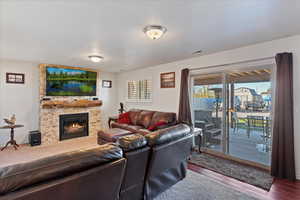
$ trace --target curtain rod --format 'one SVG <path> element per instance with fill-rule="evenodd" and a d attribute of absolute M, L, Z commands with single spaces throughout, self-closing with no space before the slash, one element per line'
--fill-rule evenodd
<path fill-rule="evenodd" d="M 213 68 L 222 67 L 231 65 L 242 64 L 252 62 L 261 61 L 265 60 L 274 59 L 275 57 L 273 56 L 271 57 L 267 57 L 255 59 L 242 61 L 231 63 L 216 65 L 207 66 L 205 67 L 191 68 L 190 71 L 199 70 Z"/>

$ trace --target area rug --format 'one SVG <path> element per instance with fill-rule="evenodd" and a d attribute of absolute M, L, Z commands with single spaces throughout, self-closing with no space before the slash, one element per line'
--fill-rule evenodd
<path fill-rule="evenodd" d="M 93 148 L 98 147 L 97 140 L 97 136 L 91 136 L 85 137 L 75 138 L 71 140 L 64 140 L 54 144 L 37 146 L 32 147 L 27 144 L 21 144 L 17 151 L 11 146 L 4 150 L 5 151 L 0 151 L 0 167 L 5 167 L 11 165 L 29 162 L 51 156 L 67 152 L 75 151 L 79 149 L 81 150 Z"/>
<path fill-rule="evenodd" d="M 187 177 L 173 186 L 169 189 L 154 199 L 155 200 L 258 200 L 258 198 L 253 197 L 246 194 L 233 189 L 225 185 L 211 179 L 205 176 L 192 171 L 188 169 Z"/>
<path fill-rule="evenodd" d="M 269 191 L 272 185 L 273 181 L 273 177 L 267 172 L 263 170 L 253 167 L 244 165 L 237 162 L 224 159 L 206 154 L 202 153 L 201 154 L 197 153 L 193 153 L 189 161 L 190 163 L 198 165 L 202 167 L 222 174 L 239 180 L 246 183 L 256 186 L 265 190 Z"/>

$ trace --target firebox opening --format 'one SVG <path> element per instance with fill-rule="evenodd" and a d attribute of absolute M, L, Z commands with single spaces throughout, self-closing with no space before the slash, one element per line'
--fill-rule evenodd
<path fill-rule="evenodd" d="M 82 113 L 78 114 L 74 114 L 60 115 L 60 140 L 62 140 L 80 137 L 88 136 L 88 113 Z"/>

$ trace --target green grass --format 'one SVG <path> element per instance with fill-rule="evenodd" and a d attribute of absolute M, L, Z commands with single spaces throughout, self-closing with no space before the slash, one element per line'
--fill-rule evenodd
<path fill-rule="evenodd" d="M 48 76 L 47 81 L 96 81 L 96 78 L 87 78 L 71 77 L 49 77 Z"/>
<path fill-rule="evenodd" d="M 83 93 L 91 93 L 93 91 L 93 87 L 86 85 L 82 85 L 81 84 L 80 89 Z"/>

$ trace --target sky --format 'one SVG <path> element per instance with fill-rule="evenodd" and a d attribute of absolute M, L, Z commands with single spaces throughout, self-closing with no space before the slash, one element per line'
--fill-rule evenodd
<path fill-rule="evenodd" d="M 246 87 L 252 89 L 253 89 L 258 93 L 256 94 L 261 94 L 262 92 L 266 92 L 270 87 L 271 89 L 271 82 L 254 82 L 252 83 L 235 83 L 234 85 L 235 89 L 241 88 L 242 87 Z M 223 86 L 222 84 L 219 84 L 215 85 L 209 85 L 209 88 L 222 88 Z M 201 86 L 197 86 L 196 88 L 201 88 Z"/>
<path fill-rule="evenodd" d="M 82 70 L 70 69 L 59 68 L 51 67 L 47 67 L 47 71 L 50 73 L 61 73 L 59 72 L 67 73 L 65 72 L 72 74 L 78 74 L 86 72 Z"/>

